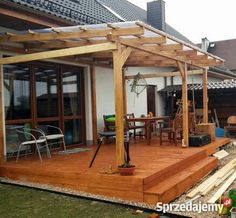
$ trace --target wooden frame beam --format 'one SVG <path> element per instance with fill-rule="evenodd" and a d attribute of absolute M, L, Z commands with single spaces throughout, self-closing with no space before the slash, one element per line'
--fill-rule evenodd
<path fill-rule="evenodd" d="M 208 74 L 208 70 L 206 70 L 208 69 L 204 70 L 202 79 L 203 87 L 203 121 L 204 123 L 208 123 L 208 91 L 207 86 Z"/>
<path fill-rule="evenodd" d="M 5 135 L 4 136 L 5 132 L 4 130 L 5 128 L 4 123 L 5 125 L 4 110 L 3 93 L 4 95 L 3 90 L 3 80 L 4 82 L 3 75 L 3 65 L 0 65 L 0 166 L 4 161 L 4 147 L 5 139 L 4 141 Z M 1 57 L 2 57 L 1 53 L 0 56 Z"/>
<path fill-rule="evenodd" d="M 181 76 L 181 72 L 179 71 L 175 72 L 160 72 L 148 74 L 140 74 L 140 78 L 151 78 L 162 77 L 166 77 Z M 191 71 L 188 71 L 187 74 L 190 75 L 199 75 L 203 74 L 203 71 L 201 70 L 195 70 Z M 127 80 L 136 78 L 135 77 L 135 75 L 131 75 L 129 76 L 125 76 L 126 81 Z"/>
<path fill-rule="evenodd" d="M 156 50 L 150 46 L 150 48 L 147 48 L 147 45 L 146 47 L 137 45 L 137 44 L 128 43 L 124 42 L 121 42 L 122 44 L 133 48 L 139 50 L 152 54 L 164 57 L 168 59 L 173 60 L 179 62 L 184 62 L 188 64 L 199 68 L 203 69 L 206 67 L 193 63 L 187 59 L 185 57 L 184 59 L 180 58 L 179 58 L 174 55 L 173 56 L 168 54 L 168 52 L 161 52 Z"/>
<path fill-rule="evenodd" d="M 125 74 L 125 70 L 123 69 L 122 73 L 123 87 L 123 106 L 124 110 L 123 108 L 124 112 L 124 115 L 128 114 L 127 113 L 127 92 L 126 85 Z"/>
<path fill-rule="evenodd" d="M 173 42 L 179 43 L 188 48 L 191 49 L 196 50 L 194 51 L 198 52 L 202 54 L 205 54 L 210 57 L 214 59 L 216 59 L 223 64 L 224 60 L 220 58 L 202 50 L 198 47 L 180 40 L 175 37 L 165 33 L 151 26 L 139 21 L 137 21 L 136 24 L 137 25 L 155 33 L 159 35 L 167 37 L 170 40 L 175 41 Z"/>
<path fill-rule="evenodd" d="M 101 37 L 105 37 L 111 34 L 114 36 L 138 35 L 143 35 L 144 33 L 144 28 L 140 27 L 130 27 L 132 28 L 107 29 L 100 29 L 96 30 L 88 29 L 87 31 L 69 32 L 59 32 L 39 33 L 31 34 L 29 33 L 20 35 L 2 36 L 0 38 L 0 43 L 3 42 L 20 42 L 41 41 L 56 40 L 60 39 L 87 38 Z"/>
<path fill-rule="evenodd" d="M 90 73 L 91 89 L 91 98 L 92 114 L 92 123 L 93 139 L 93 144 L 96 145 L 97 145 L 98 134 L 97 131 L 97 110 L 96 93 L 96 76 L 95 67 L 96 66 L 92 65 L 90 67 Z"/>
<path fill-rule="evenodd" d="M 1 58 L 0 61 L 0 65 L 3 64 L 8 64 L 24 62 L 39 60 L 54 58 L 70 56 L 75 55 L 91 53 L 96 52 L 113 50 L 117 49 L 117 45 L 115 43 L 107 42 L 108 43 L 104 43 L 95 45 L 91 45 L 79 47 L 70 48 L 51 51 L 39 52 L 37 53 L 20 55 L 12 57 Z"/>
<path fill-rule="evenodd" d="M 188 110 L 188 97 L 187 80 L 187 65 L 188 64 L 184 63 L 184 67 L 181 62 L 177 62 L 178 68 L 179 66 L 179 71 L 181 72 L 182 78 L 182 105 L 183 123 L 183 138 L 182 147 L 188 147 L 189 145 L 189 132 L 188 115 L 189 111 Z"/>
<path fill-rule="evenodd" d="M 123 122 L 124 117 L 124 113 L 123 90 L 122 61 L 122 54 L 121 47 L 119 44 L 118 49 L 119 50 L 113 51 L 113 61 L 114 79 L 115 105 L 116 125 L 116 161 L 118 166 L 124 164 L 124 153 L 125 155 L 124 146 L 124 120 Z"/>
<path fill-rule="evenodd" d="M 32 43 L 26 42 L 25 44 L 25 48 L 28 49 L 46 49 L 59 48 L 72 47 L 76 47 L 84 45 L 94 44 L 103 43 L 107 42 L 107 40 L 92 40 L 92 39 L 88 41 L 90 42 L 82 41 L 77 42 L 75 41 L 57 41 L 49 42 L 51 41 L 44 42 Z M 166 38 L 164 37 L 151 37 L 147 38 L 140 38 L 122 39 L 118 39 L 121 41 L 129 42 L 129 43 L 148 44 L 162 44 L 166 42 Z"/>

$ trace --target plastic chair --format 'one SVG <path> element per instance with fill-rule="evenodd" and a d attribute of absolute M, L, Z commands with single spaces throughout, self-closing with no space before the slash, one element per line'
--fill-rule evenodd
<path fill-rule="evenodd" d="M 42 162 L 42 157 L 40 151 L 40 149 L 45 147 L 47 152 L 47 155 L 50 159 L 51 157 L 50 151 L 46 140 L 46 139 L 45 135 L 41 132 L 37 130 L 31 129 L 26 129 L 22 128 L 24 129 L 18 129 L 16 130 L 18 137 L 18 139 L 20 143 L 18 149 L 17 155 L 16 162 L 18 162 L 19 157 L 22 147 L 31 147 L 34 145 L 36 146 L 36 149 L 39 156 L 40 161 Z M 40 135 L 41 135 L 38 139 L 32 134 L 29 132 L 35 132 Z M 27 153 L 27 148 L 26 148 L 25 153 L 25 157 Z M 43 146 L 41 145 L 44 144 Z"/>
<path fill-rule="evenodd" d="M 41 125 L 37 127 L 37 130 L 42 132 L 45 136 L 47 141 L 47 143 L 49 147 L 55 144 L 60 144 L 62 143 L 64 151 L 66 151 L 66 149 L 64 135 L 61 129 L 55 126 L 47 125 Z M 50 129 L 55 131 L 58 133 L 52 134 L 50 133 Z M 54 141 L 57 140 L 56 142 Z"/>

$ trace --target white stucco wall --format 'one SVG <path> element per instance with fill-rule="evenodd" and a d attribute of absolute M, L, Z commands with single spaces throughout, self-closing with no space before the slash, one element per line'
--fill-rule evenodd
<path fill-rule="evenodd" d="M 97 106 L 98 129 L 103 129 L 103 115 L 108 114 L 115 114 L 114 101 L 114 82 L 113 71 L 114 70 L 100 67 L 96 67 L 96 74 Z M 132 81 L 127 81 L 126 85 L 127 95 L 127 112 L 136 114 L 134 116 L 139 116 L 143 114 L 147 114 L 147 93 L 145 89 L 138 97 L 133 93 L 130 92 L 130 82 Z M 171 68 L 146 68 L 137 67 L 135 68 L 128 68 L 125 75 L 136 75 L 139 71 L 141 74 L 145 74 L 157 72 L 168 72 Z M 156 85 L 158 91 L 164 87 L 164 78 L 145 79 L 149 85 Z M 156 99 L 156 113 L 161 116 L 164 112 L 162 95 L 161 97 L 157 92 Z"/>
<path fill-rule="evenodd" d="M 97 106 L 98 129 L 103 129 L 103 115 L 111 114 L 115 114 L 114 101 L 114 91 L 113 70 L 108 68 L 96 67 L 96 74 Z M 127 112 L 136 114 L 134 116 L 139 116 L 143 114 L 147 114 L 147 94 L 146 90 L 141 93 L 138 97 L 130 91 L 131 87 L 130 88 L 131 81 L 126 81 L 127 99 Z M 170 72 L 174 69 L 170 68 L 132 67 L 128 67 L 125 75 L 135 75 L 140 72 L 142 74 L 146 74 L 158 72 Z M 164 96 L 156 92 L 156 115 L 164 115 Z M 151 78 L 145 79 L 149 85 L 154 85 L 157 87 L 157 91 L 164 88 L 164 78 L 160 77 L 156 78 Z M 202 83 L 202 75 L 195 75 L 193 76 L 189 76 L 188 83 Z M 174 77 L 174 84 L 176 85 L 182 83 L 180 75 L 179 76 Z M 213 77 L 209 77 L 208 80 L 210 82 L 217 82 L 222 81 L 222 79 Z M 167 85 L 170 85 L 170 77 L 167 80 Z"/>

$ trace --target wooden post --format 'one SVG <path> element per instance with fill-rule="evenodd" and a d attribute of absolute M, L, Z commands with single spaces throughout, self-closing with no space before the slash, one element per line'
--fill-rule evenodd
<path fill-rule="evenodd" d="M 3 116 L 4 115 L 3 110 L 3 103 L 4 105 L 3 98 L 3 93 L 4 95 L 3 90 L 3 65 L 0 65 L 0 163 L 1 165 L 4 161 L 4 139 L 5 135 L 4 137 L 5 120 Z M 0 58 L 2 57 L 0 54 Z"/>
<path fill-rule="evenodd" d="M 208 123 L 208 92 L 207 85 L 208 75 L 208 71 L 206 68 L 203 73 L 202 84 L 203 82 L 203 123 Z"/>
<path fill-rule="evenodd" d="M 116 125 L 116 157 L 117 165 L 122 165 L 124 162 L 124 120 L 123 122 L 124 114 L 124 104 L 123 99 L 124 101 L 123 94 L 123 82 L 122 67 L 123 63 L 122 62 L 122 57 L 121 48 L 119 45 L 117 51 L 113 51 L 113 63 L 114 77 L 115 105 Z"/>
<path fill-rule="evenodd" d="M 122 77 L 123 81 L 123 100 L 124 106 L 123 104 L 124 108 L 124 114 L 127 114 L 127 100 L 126 85 L 125 72 L 123 69 L 123 75 L 122 73 L 123 79 Z"/>
<path fill-rule="evenodd" d="M 189 145 L 189 131 L 188 114 L 188 96 L 187 79 L 187 65 L 188 64 L 184 63 L 184 69 L 182 63 L 178 62 L 177 63 L 178 67 L 182 77 L 182 103 L 183 121 L 183 141 L 182 146 L 184 147 L 188 147 Z"/>
<path fill-rule="evenodd" d="M 96 145 L 97 143 L 98 134 L 97 131 L 97 111 L 96 94 L 96 80 L 95 67 L 96 66 L 92 65 L 90 67 L 90 73 L 91 89 L 91 97 L 92 113 L 92 123 L 93 139 L 93 144 Z"/>
<path fill-rule="evenodd" d="M 184 147 L 188 147 L 189 145 L 189 133 L 188 116 L 188 96 L 187 79 L 187 65 L 185 62 L 184 67 L 184 69 L 182 81 L 182 92 L 183 110 L 183 134 L 184 144 L 181 145 Z"/>

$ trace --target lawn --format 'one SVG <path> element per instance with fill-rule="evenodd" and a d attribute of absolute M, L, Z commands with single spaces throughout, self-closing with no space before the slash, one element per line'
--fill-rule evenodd
<path fill-rule="evenodd" d="M 137 215 L 132 215 L 133 208 L 129 208 L 118 205 L 95 201 L 82 198 L 68 196 L 29 188 L 14 186 L 10 185 L 0 184 L 0 218 L 11 218 L 15 217 L 28 218 L 45 218 L 49 217 L 56 218 L 75 218 L 79 217 L 88 218 L 132 218 L 136 218 L 149 217 L 150 213 L 145 213 Z"/>

